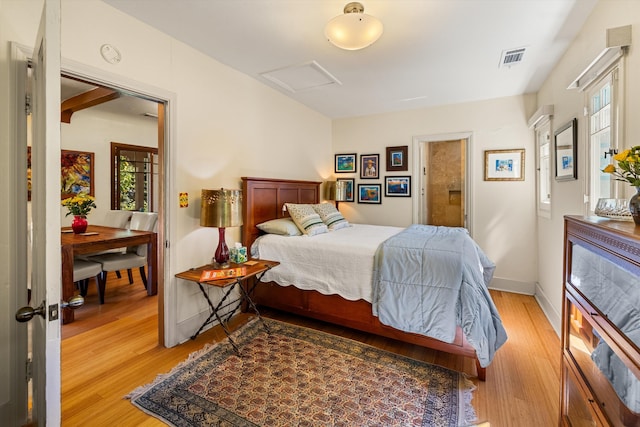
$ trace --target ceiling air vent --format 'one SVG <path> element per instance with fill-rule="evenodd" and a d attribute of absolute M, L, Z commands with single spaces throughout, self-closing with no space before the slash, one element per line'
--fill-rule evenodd
<path fill-rule="evenodd" d="M 522 62 L 525 51 L 525 48 L 519 48 L 507 50 L 502 52 L 500 63 L 500 67 L 510 67 L 519 63 Z"/>

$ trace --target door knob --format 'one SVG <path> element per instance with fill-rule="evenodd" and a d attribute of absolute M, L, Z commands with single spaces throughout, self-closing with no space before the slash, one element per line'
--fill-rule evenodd
<path fill-rule="evenodd" d="M 18 322 L 27 322 L 32 319 L 35 315 L 39 315 L 46 319 L 46 311 L 45 300 L 36 309 L 29 306 L 21 307 L 16 313 L 15 317 Z M 62 301 L 60 305 L 63 308 L 76 309 L 84 304 L 84 298 L 80 295 L 75 295 L 70 298 L 68 302 Z M 56 320 L 58 315 L 58 309 L 57 304 L 50 307 L 50 320 Z"/>
<path fill-rule="evenodd" d="M 80 295 L 73 295 L 69 300 L 68 302 L 62 301 L 61 304 L 61 308 L 66 308 L 75 309 L 83 305 L 84 303 L 84 298 Z"/>
<path fill-rule="evenodd" d="M 18 322 L 26 322 L 32 319 L 35 315 L 39 315 L 46 319 L 46 315 L 45 300 L 37 308 L 33 308 L 29 306 L 23 307 L 16 312 L 15 317 Z"/>

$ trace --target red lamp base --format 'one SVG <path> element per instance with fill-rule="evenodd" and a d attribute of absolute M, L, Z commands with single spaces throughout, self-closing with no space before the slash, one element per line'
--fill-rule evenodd
<path fill-rule="evenodd" d="M 219 230 L 219 240 L 218 245 L 215 252 L 213 260 L 216 265 L 221 268 L 225 268 L 229 267 L 229 250 L 227 245 L 225 241 L 225 228 L 221 227 Z"/>

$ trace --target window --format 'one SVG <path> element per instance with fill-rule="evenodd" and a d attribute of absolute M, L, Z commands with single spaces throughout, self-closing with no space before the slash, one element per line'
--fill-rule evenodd
<path fill-rule="evenodd" d="M 537 153 L 538 153 L 537 160 L 537 175 L 536 179 L 537 183 L 537 207 L 538 215 L 549 218 L 551 206 L 551 158 L 551 121 L 547 118 L 535 126 L 535 134 Z"/>
<path fill-rule="evenodd" d="M 589 169 L 591 176 L 589 182 L 589 211 L 593 212 L 599 198 L 616 198 L 618 194 L 615 180 L 609 174 L 601 172 L 607 165 L 612 162 L 614 153 L 618 150 L 617 125 L 620 126 L 620 115 L 617 107 L 618 103 L 617 95 L 620 89 L 617 83 L 618 67 L 616 66 L 607 73 L 586 91 L 588 122 Z"/>
<path fill-rule="evenodd" d="M 111 142 L 111 155 L 113 162 L 111 181 L 111 209 L 149 212 L 157 211 L 157 202 L 155 198 L 157 194 L 158 172 L 158 152 L 156 148 L 123 144 Z"/>

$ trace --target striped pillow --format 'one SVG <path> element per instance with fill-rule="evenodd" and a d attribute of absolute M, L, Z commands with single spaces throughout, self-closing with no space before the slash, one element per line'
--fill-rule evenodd
<path fill-rule="evenodd" d="M 350 225 L 349 223 L 334 206 L 330 203 L 313 204 L 312 206 L 316 213 L 317 212 L 322 220 L 327 226 L 329 230 L 338 230 L 342 228 L 349 227 Z"/>
<path fill-rule="evenodd" d="M 312 205 L 306 204 L 300 204 L 286 203 L 287 211 L 302 233 L 311 236 L 328 232 L 328 229 L 320 217 L 313 208 Z"/>

